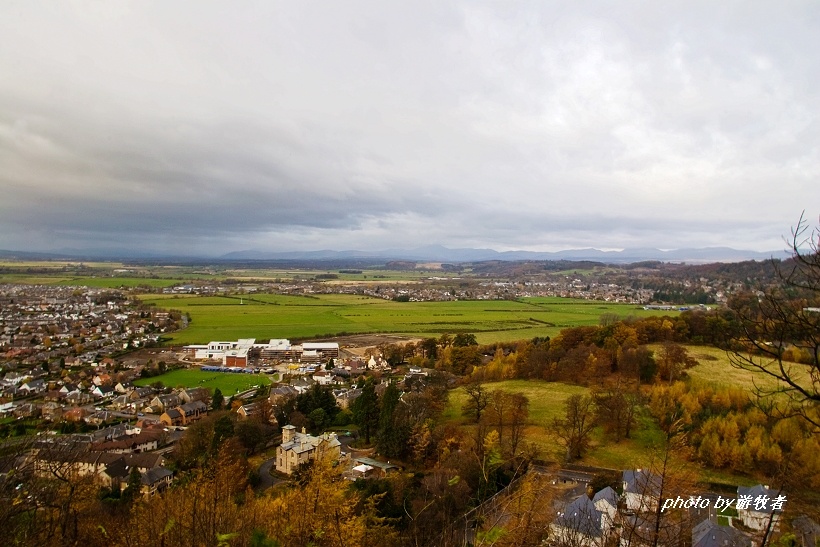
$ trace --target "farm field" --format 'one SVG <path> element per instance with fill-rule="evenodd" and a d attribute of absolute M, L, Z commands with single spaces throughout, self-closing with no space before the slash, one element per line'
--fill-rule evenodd
<path fill-rule="evenodd" d="M 442 333 L 463 332 L 475 333 L 479 343 L 525 339 L 537 336 L 555 336 L 562 328 L 598 324 L 601 314 L 633 315 L 640 317 L 665 314 L 658 311 L 644 310 L 633 305 L 558 298 L 530 298 L 506 301 L 398 302 L 376 298 L 342 294 L 295 296 L 268 294 L 257 294 L 249 296 L 181 297 L 166 295 L 144 295 L 140 298 L 147 304 L 190 314 L 191 321 L 187 329 L 170 335 L 170 342 L 174 344 L 206 343 L 213 340 L 289 338 L 296 340 L 368 333 L 397 334 L 413 337 L 439 337 Z"/>
<path fill-rule="evenodd" d="M 268 385 L 272 382 L 269 377 L 263 374 L 222 373 L 218 372 L 204 372 L 197 369 L 179 369 L 157 376 L 139 379 L 134 382 L 135 385 L 144 386 L 157 382 L 161 382 L 168 387 L 174 387 L 183 386 L 187 388 L 198 387 L 210 388 L 212 392 L 217 388 L 227 397 L 252 388 L 256 386 Z"/>

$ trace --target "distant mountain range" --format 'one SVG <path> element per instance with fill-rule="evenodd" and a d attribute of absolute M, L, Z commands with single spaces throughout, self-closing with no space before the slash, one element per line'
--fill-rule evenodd
<path fill-rule="evenodd" d="M 592 248 L 568 250 L 552 252 L 512 251 L 499 252 L 492 249 L 477 249 L 465 248 L 451 249 L 436 244 L 412 249 L 393 249 L 381 251 L 334 251 L 330 250 L 303 252 L 265 252 L 249 250 L 229 253 L 221 256 L 222 260 L 324 260 L 369 259 L 402 260 L 440 262 L 476 262 L 493 260 L 510 261 L 568 260 L 577 261 L 592 261 L 616 264 L 623 264 L 646 261 L 681 262 L 693 263 L 736 262 L 748 260 L 767 260 L 773 257 L 783 259 L 790 257 L 785 251 L 760 252 L 741 250 L 724 247 L 683 249 L 665 251 L 652 248 L 627 249 L 620 251 L 604 251 Z"/>
<path fill-rule="evenodd" d="M 614 264 L 626 264 L 645 261 L 680 262 L 693 263 L 736 262 L 750 260 L 786 259 L 791 255 L 783 251 L 760 252 L 720 247 L 681 249 L 667 251 L 651 248 L 638 248 L 619 251 L 604 251 L 592 248 L 568 250 L 553 252 L 513 251 L 498 252 L 492 249 L 448 248 L 438 245 L 430 245 L 411 249 L 391 249 L 379 251 L 361 251 L 357 250 L 337 251 L 330 250 L 274 252 L 251 250 L 236 251 L 215 257 L 166 255 L 148 252 L 107 250 L 87 251 L 72 249 L 62 249 L 50 252 L 0 251 L 0 258 L 13 258 L 25 260 L 123 260 L 153 260 L 165 262 L 252 261 L 336 261 L 365 260 L 369 262 L 385 261 L 448 262 L 517 261 L 547 261 L 554 260 L 591 261 Z"/>

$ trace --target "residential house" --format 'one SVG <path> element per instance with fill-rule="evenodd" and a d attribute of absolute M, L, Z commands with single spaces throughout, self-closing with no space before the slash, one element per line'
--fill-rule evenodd
<path fill-rule="evenodd" d="M 183 415 L 178 409 L 174 408 L 170 408 L 160 416 L 160 421 L 164 424 L 168 426 L 180 426 L 184 425 Z"/>
<path fill-rule="evenodd" d="M 177 407 L 177 408 L 182 416 L 183 421 L 183 425 L 188 425 L 204 417 L 207 413 L 207 407 L 204 402 L 200 400 L 197 400 L 192 402 L 183 404 Z"/>
<path fill-rule="evenodd" d="M 144 496 L 149 497 L 162 492 L 169 486 L 173 476 L 173 472 L 166 468 L 162 467 L 146 470 L 141 477 L 141 492 Z"/>
<path fill-rule="evenodd" d="M 191 388 L 180 391 L 179 395 L 182 401 L 186 403 L 189 403 L 197 401 L 207 402 L 210 398 L 210 393 L 208 389 L 201 387 Z"/>
<path fill-rule="evenodd" d="M 658 506 L 662 483 L 661 477 L 647 470 L 641 469 L 623 471 L 622 480 L 625 504 L 628 510 L 642 512 L 646 511 L 651 512 L 656 510 Z"/>
<path fill-rule="evenodd" d="M 118 438 L 119 439 L 92 443 L 91 450 L 97 452 L 108 452 L 120 454 L 125 454 L 147 452 L 155 450 L 159 447 L 160 442 L 164 436 L 162 432 L 158 431 L 144 431 L 137 434 Z"/>
<path fill-rule="evenodd" d="M 350 389 L 343 389 L 333 390 L 334 397 L 338 405 L 343 409 L 348 409 L 352 403 L 356 399 L 361 395 L 363 389 L 355 388 Z"/>
<path fill-rule="evenodd" d="M 303 427 L 301 434 L 297 432 L 294 425 L 285 425 L 282 430 L 282 444 L 277 448 L 276 465 L 277 471 L 290 475 L 302 464 L 315 459 L 324 457 L 339 458 L 341 454 L 341 444 L 334 433 L 325 433 L 319 436 L 308 435 Z"/>
<path fill-rule="evenodd" d="M 620 497 L 615 490 L 610 487 L 606 487 L 595 494 L 592 500 L 596 509 L 602 513 L 603 522 L 606 528 L 610 528 L 614 525 L 617 512 L 618 504 Z"/>
<path fill-rule="evenodd" d="M 43 418 L 54 422 L 58 421 L 62 418 L 63 412 L 63 406 L 59 403 L 55 401 L 50 401 L 42 404 L 41 410 Z"/>
<path fill-rule="evenodd" d="M 169 394 L 164 394 L 158 395 L 150 401 L 150 406 L 158 412 L 166 411 L 170 408 L 175 408 L 182 404 L 182 401 L 178 394 L 174 393 Z"/>
<path fill-rule="evenodd" d="M 583 494 L 571 502 L 550 526 L 551 536 L 558 544 L 563 545 L 602 547 L 605 543 L 609 528 L 605 523 L 604 514 L 597 509 L 592 499 L 588 495 Z"/>
<path fill-rule="evenodd" d="M 791 524 L 793 533 L 795 537 L 803 547 L 811 547 L 820 544 L 820 524 L 805 515 L 801 515 L 793 519 Z"/>
<path fill-rule="evenodd" d="M 98 385 L 93 388 L 90 393 L 95 397 L 99 399 L 107 399 L 113 397 L 115 393 L 113 386 L 109 385 Z"/>
<path fill-rule="evenodd" d="M 30 403 L 24 403 L 26 404 L 21 404 L 15 407 L 13 411 L 13 415 L 18 418 L 35 418 L 41 416 L 41 406 Z"/>
<path fill-rule="evenodd" d="M 334 375 L 330 371 L 324 370 L 319 370 L 312 375 L 313 380 L 319 384 L 323 386 L 330 385 L 334 383 Z"/>
<path fill-rule="evenodd" d="M 83 420 L 91 413 L 83 407 L 74 407 L 63 412 L 63 420 L 68 421 L 74 422 L 78 422 Z"/>
<path fill-rule="evenodd" d="M 75 391 L 68 394 L 65 399 L 67 404 L 76 405 L 85 405 L 90 403 L 94 400 L 90 393 L 79 391 Z"/>
<path fill-rule="evenodd" d="M 786 497 L 780 493 L 769 489 L 768 485 L 759 484 L 752 487 L 737 487 L 737 501 L 736 505 L 739 518 L 744 525 L 753 530 L 764 530 L 768 527 L 771 519 L 772 530 L 777 530 L 781 513 L 785 505 Z M 748 501 L 748 505 L 741 502 Z M 745 504 L 746 508 L 740 508 Z"/>
<path fill-rule="evenodd" d="M 101 374 L 98 374 L 93 377 L 92 382 L 95 386 L 113 386 L 113 380 L 109 374 L 105 373 Z"/>
<path fill-rule="evenodd" d="M 35 380 L 31 380 L 23 384 L 19 387 L 19 391 L 21 395 L 35 395 L 43 393 L 47 390 L 47 386 L 46 382 L 42 379 Z"/>
<path fill-rule="evenodd" d="M 295 398 L 299 393 L 295 388 L 289 385 L 276 387 L 271 389 L 269 399 L 272 405 L 279 405 L 291 398 Z"/>
<path fill-rule="evenodd" d="M 250 417 L 257 409 L 257 403 L 249 403 L 241 405 L 236 412 L 241 418 L 246 419 Z"/>
<path fill-rule="evenodd" d="M 88 424 L 96 426 L 99 426 L 107 422 L 114 421 L 115 415 L 110 412 L 106 411 L 98 411 L 86 417 L 84 421 Z"/>

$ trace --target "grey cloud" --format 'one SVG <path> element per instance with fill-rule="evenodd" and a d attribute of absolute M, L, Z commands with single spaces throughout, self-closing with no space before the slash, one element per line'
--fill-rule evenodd
<path fill-rule="evenodd" d="M 318 248 L 381 248 L 424 244 L 552 250 L 569 246 L 685 246 L 722 245 L 769 250 L 801 212 L 820 202 L 817 118 L 820 10 L 809 4 L 727 6 L 710 3 L 653 4 L 584 2 L 503 4 L 477 2 L 400 4 L 378 2 L 328 3 L 115 3 L 93 7 L 61 2 L 47 8 L 22 2 L 0 4 L 0 74 L 14 74 L 0 83 L 0 248 L 142 245 L 155 251 L 237 246 L 269 249 Z"/>

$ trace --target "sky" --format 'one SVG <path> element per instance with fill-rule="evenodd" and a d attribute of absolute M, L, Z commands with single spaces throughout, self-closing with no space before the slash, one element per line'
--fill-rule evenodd
<path fill-rule="evenodd" d="M 215 256 L 239 250 L 382 250 L 438 244 L 453 248 L 548 251 L 594 247 L 599 249 L 725 247 L 761 251 L 779 250 L 803 211 L 813 224 L 820 214 L 820 3 L 813 1 L 628 1 L 343 1 L 55 1 L 5 0 L 0 3 L 0 249 L 35 251 L 72 249 Z"/>

